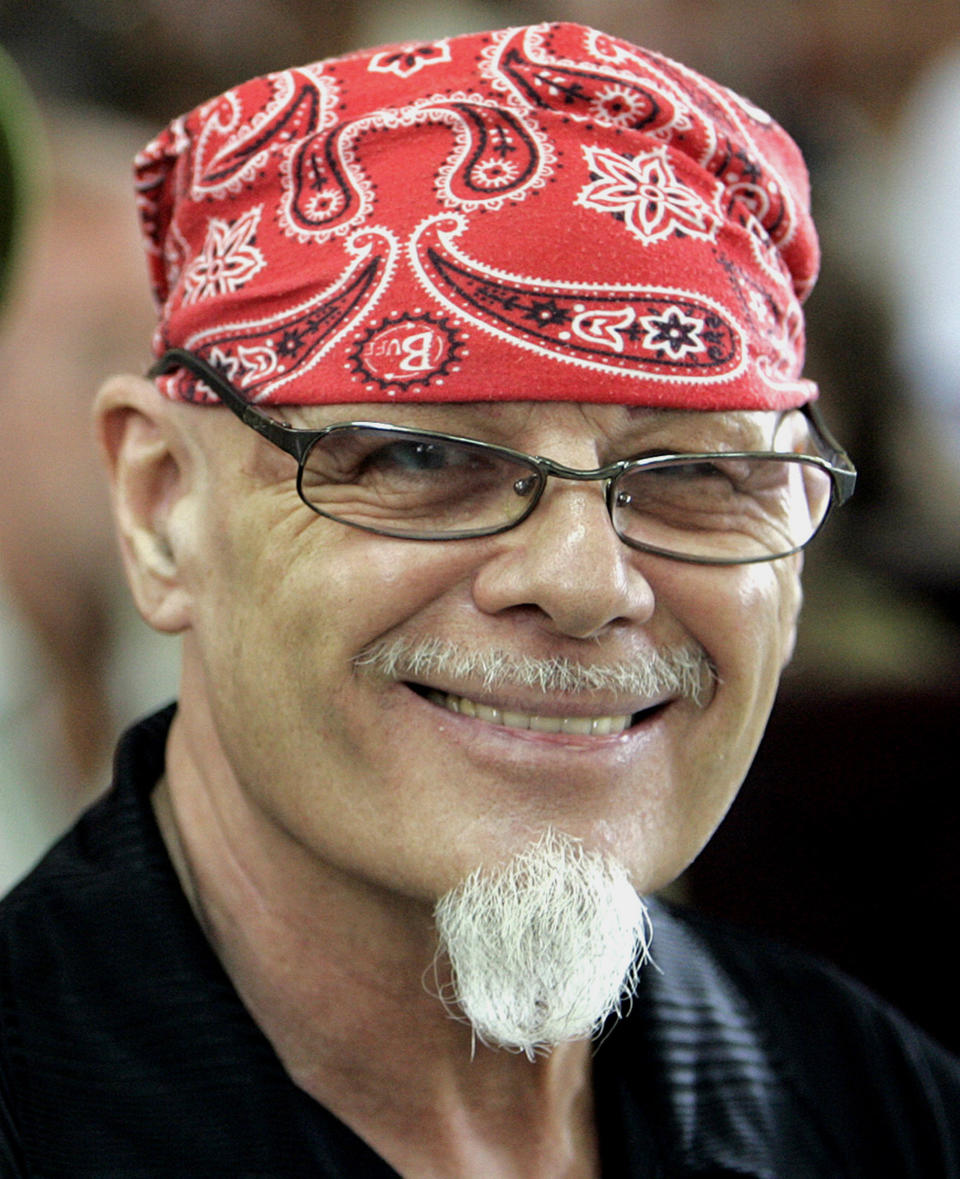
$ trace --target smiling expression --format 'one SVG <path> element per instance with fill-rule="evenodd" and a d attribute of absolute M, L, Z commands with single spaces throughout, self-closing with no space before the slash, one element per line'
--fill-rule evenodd
<path fill-rule="evenodd" d="M 203 755 L 208 783 L 225 783 L 264 827 L 294 842 L 313 863 L 398 895 L 431 901 L 476 866 L 513 852 L 548 825 L 618 854 L 643 892 L 662 886 L 681 872 L 708 839 L 736 792 L 761 736 L 783 664 L 790 655 L 799 600 L 799 558 L 724 568 L 691 565 L 631 550 L 615 537 L 597 484 L 554 483 L 528 521 L 502 535 L 442 543 L 378 537 L 316 516 L 297 498 L 295 464 L 223 411 L 172 405 L 168 412 L 194 434 L 191 488 L 174 514 L 181 582 L 189 601 L 181 714 L 209 715 L 218 742 Z M 565 403 L 503 403 L 494 405 L 334 406 L 287 414 L 294 426 L 373 417 L 505 444 L 585 469 L 646 451 L 761 448 L 768 445 L 773 415 L 642 411 Z M 690 665 L 686 679 L 634 678 L 632 670 L 663 654 Z M 390 648 L 392 658 L 369 657 Z"/>

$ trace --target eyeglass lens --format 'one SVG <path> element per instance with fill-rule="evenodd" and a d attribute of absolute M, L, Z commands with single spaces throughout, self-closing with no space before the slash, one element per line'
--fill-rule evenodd
<path fill-rule="evenodd" d="M 320 513 L 350 524 L 393 535 L 424 538 L 465 536 L 500 531 L 519 521 L 529 510 L 545 478 L 536 465 L 480 444 L 347 426 L 327 432 L 312 448 L 301 470 L 301 494 Z M 627 467 L 617 479 L 611 494 L 613 524 L 623 540 L 669 553 L 701 559 L 750 560 L 785 554 L 805 544 L 818 529 L 829 507 L 832 487 L 829 473 L 799 455 L 702 460 L 666 459 L 651 465 Z"/>
<path fill-rule="evenodd" d="M 747 560 L 786 554 L 807 543 L 821 525 L 830 505 L 832 483 L 828 473 L 816 465 L 798 458 L 761 457 L 701 460 L 668 460 L 650 467 L 629 468 L 617 482 L 613 502 L 613 522 L 618 533 L 625 540 L 690 557 Z"/>
<path fill-rule="evenodd" d="M 312 448 L 301 472 L 301 494 L 321 513 L 355 525 L 396 535 L 425 537 L 468 535 L 484 530 L 492 532 L 513 524 L 526 512 L 530 496 L 541 482 L 537 468 L 477 444 L 350 427 L 328 432 Z M 529 487 L 529 493 L 517 490 L 520 482 Z"/>

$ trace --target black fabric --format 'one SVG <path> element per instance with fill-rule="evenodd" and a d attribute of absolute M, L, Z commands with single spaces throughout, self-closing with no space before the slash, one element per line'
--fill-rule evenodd
<path fill-rule="evenodd" d="M 132 729 L 118 751 L 115 787 L 0 906 L 0 1178 L 5 1179 L 137 1179 L 198 1176 L 262 1177 L 343 1176 L 382 1179 L 396 1174 L 344 1125 L 295 1086 L 240 1001 L 191 914 L 153 819 L 148 793 L 161 773 L 170 710 Z M 656 968 L 647 967 L 631 1013 L 604 1036 L 595 1054 L 595 1094 L 605 1177 L 673 1178 L 729 1175 L 801 1179 L 960 1176 L 960 1065 L 858 986 L 794 953 L 654 903 Z"/>

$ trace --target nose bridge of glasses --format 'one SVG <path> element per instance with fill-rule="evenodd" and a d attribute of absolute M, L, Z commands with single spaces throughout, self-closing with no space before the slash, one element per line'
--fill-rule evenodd
<path fill-rule="evenodd" d="M 535 498 L 523 514 L 522 519 L 527 519 L 536 507 L 550 495 L 549 482 L 551 478 L 565 482 L 582 483 L 604 482 L 599 500 L 604 504 L 603 509 L 612 522 L 612 510 L 611 497 L 613 482 L 627 464 L 621 461 L 595 468 L 576 468 L 542 456 L 530 456 L 539 473 L 540 478 Z"/>
<path fill-rule="evenodd" d="M 609 480 L 617 476 L 626 464 L 620 461 L 597 468 L 588 469 L 574 468 L 542 456 L 537 456 L 536 463 L 544 474 L 564 480 L 582 482 Z"/>
<path fill-rule="evenodd" d="M 536 456 L 535 462 L 541 474 L 540 498 L 548 492 L 548 478 L 554 478 L 566 482 L 585 483 L 604 482 L 603 497 L 607 514 L 612 516 L 611 499 L 611 490 L 614 480 L 627 464 L 623 460 L 595 468 L 579 468 L 571 467 L 543 456 Z"/>

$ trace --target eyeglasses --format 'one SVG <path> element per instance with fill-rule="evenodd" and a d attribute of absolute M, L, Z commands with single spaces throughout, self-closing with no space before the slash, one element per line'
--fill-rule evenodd
<path fill-rule="evenodd" d="M 152 378 L 182 366 L 206 383 L 241 421 L 298 461 L 297 490 L 304 503 L 321 516 L 379 535 L 416 540 L 454 540 L 496 535 L 519 525 L 535 510 L 550 477 L 575 481 L 603 481 L 608 513 L 617 536 L 629 547 L 683 561 L 715 565 L 731 565 L 776 560 L 803 549 L 822 527 L 831 509 L 852 495 L 857 475 L 848 457 L 830 436 L 813 405 L 802 407 L 816 454 L 744 451 L 667 454 L 621 460 L 593 470 L 581 470 L 495 444 L 439 432 L 368 421 L 339 422 L 320 429 L 295 428 L 273 419 L 249 403 L 219 371 L 190 351 L 173 348 L 149 370 Z"/>

